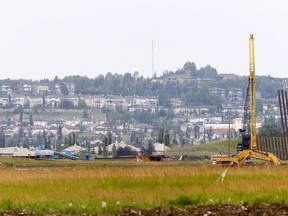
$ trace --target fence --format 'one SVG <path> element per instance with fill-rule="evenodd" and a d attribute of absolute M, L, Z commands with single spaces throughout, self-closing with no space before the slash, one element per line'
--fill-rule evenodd
<path fill-rule="evenodd" d="M 266 136 L 257 135 L 257 150 L 273 153 L 276 156 L 282 160 L 287 160 L 288 158 L 288 146 L 287 148 L 288 140 L 288 135 L 286 134 L 280 134 L 282 135 Z"/>

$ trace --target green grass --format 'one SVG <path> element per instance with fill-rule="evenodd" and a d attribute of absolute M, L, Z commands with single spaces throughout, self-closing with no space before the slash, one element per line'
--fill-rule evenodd
<path fill-rule="evenodd" d="M 251 203 L 259 203 L 288 202 L 288 167 L 267 165 L 239 167 L 229 167 L 224 182 L 218 179 L 226 167 L 214 165 L 199 165 L 189 162 L 155 162 L 139 163 L 132 161 L 37 161 L 26 159 L 9 159 L 1 158 L 0 162 L 10 167 L 1 168 L 0 187 L 0 211 L 12 209 L 23 209 L 27 212 L 45 213 L 50 214 L 54 213 L 63 214 L 90 214 L 118 212 L 122 207 L 127 205 L 142 208 L 150 208 L 162 205 L 169 206 L 203 205 L 221 203 L 243 204 L 244 202 Z"/>
<path fill-rule="evenodd" d="M 229 143 L 228 140 L 222 140 L 220 141 L 212 142 L 198 145 L 172 149 L 166 152 L 167 155 L 173 155 L 178 156 L 182 155 L 195 156 L 200 156 L 204 157 L 206 156 L 210 157 L 212 155 L 219 155 L 220 153 L 224 154 L 228 154 Z M 230 143 L 231 145 L 230 150 L 232 155 L 236 155 L 236 151 L 237 143 L 241 142 L 241 140 L 239 139 L 231 139 Z"/>

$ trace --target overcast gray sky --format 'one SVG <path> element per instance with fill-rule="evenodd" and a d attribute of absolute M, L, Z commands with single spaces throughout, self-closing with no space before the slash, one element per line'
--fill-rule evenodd
<path fill-rule="evenodd" d="M 190 61 L 195 62 L 198 68 L 209 64 L 217 69 L 219 73 L 234 73 L 240 75 L 248 75 L 248 39 L 250 33 L 254 33 L 255 40 L 256 70 L 257 75 L 270 75 L 274 77 L 287 77 L 288 63 L 288 1 L 283 0 L 159 0 L 36 0 L 0 0 L 0 79 L 9 78 L 41 79 L 46 78 L 53 79 L 57 74 L 59 78 L 70 75 L 85 75 L 89 77 L 94 77 L 108 72 L 121 73 L 138 71 L 142 75 L 151 77 L 151 43 L 153 34 L 154 46 L 154 69 L 158 76 L 165 70 L 175 70 L 182 67 L 185 62 Z"/>

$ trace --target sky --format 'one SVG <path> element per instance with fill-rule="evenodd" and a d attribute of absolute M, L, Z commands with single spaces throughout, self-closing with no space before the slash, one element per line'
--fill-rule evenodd
<path fill-rule="evenodd" d="M 151 77 L 154 72 L 158 76 L 162 75 L 165 70 L 174 71 L 182 67 L 187 61 L 194 62 L 198 68 L 204 67 L 208 64 L 217 69 L 218 73 L 233 73 L 239 75 L 249 75 L 249 52 L 248 47 L 249 35 L 253 32 L 255 40 L 255 58 L 256 75 L 269 75 L 273 77 L 287 77 L 288 63 L 288 29 L 287 25 L 288 15 L 288 1 L 284 0 L 170 0 L 0 0 L 0 79 L 53 79 L 56 75 L 60 78 L 71 75 L 79 75 L 94 78 L 101 74 L 105 75 L 108 72 L 123 74 L 127 72 L 133 73 L 137 71 L 145 77 Z M 152 38 L 153 42 L 153 73 L 152 70 Z"/>

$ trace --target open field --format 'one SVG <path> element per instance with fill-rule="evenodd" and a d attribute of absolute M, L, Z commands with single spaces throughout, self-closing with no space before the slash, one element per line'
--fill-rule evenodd
<path fill-rule="evenodd" d="M 192 162 L 158 162 L 138 163 L 134 161 L 37 161 L 30 159 L 9 159 L 1 158 L 0 162 L 3 166 L 0 170 L 0 211 L 12 209 L 23 209 L 27 212 L 68 214 L 73 213 L 77 214 L 84 213 L 90 214 L 118 212 L 125 206 L 133 206 L 139 208 L 149 209 L 159 206 L 194 206 L 224 203 L 228 204 L 259 203 L 278 203 L 288 201 L 288 167 L 267 165 L 238 167 L 229 167 L 224 181 L 218 180 L 226 167 L 204 164 L 200 165 Z"/>
<path fill-rule="evenodd" d="M 213 142 L 191 146 L 184 147 L 180 148 L 171 149 L 170 151 L 164 152 L 168 155 L 181 156 L 179 155 L 196 156 L 201 156 L 201 157 L 214 155 L 217 154 L 217 156 L 220 152 L 224 154 L 228 154 L 228 148 L 229 144 L 227 139 L 225 140 L 224 140 Z M 241 138 L 237 138 L 239 139 L 231 139 L 230 144 L 231 155 L 235 155 L 236 151 L 237 143 L 241 142 Z"/>

